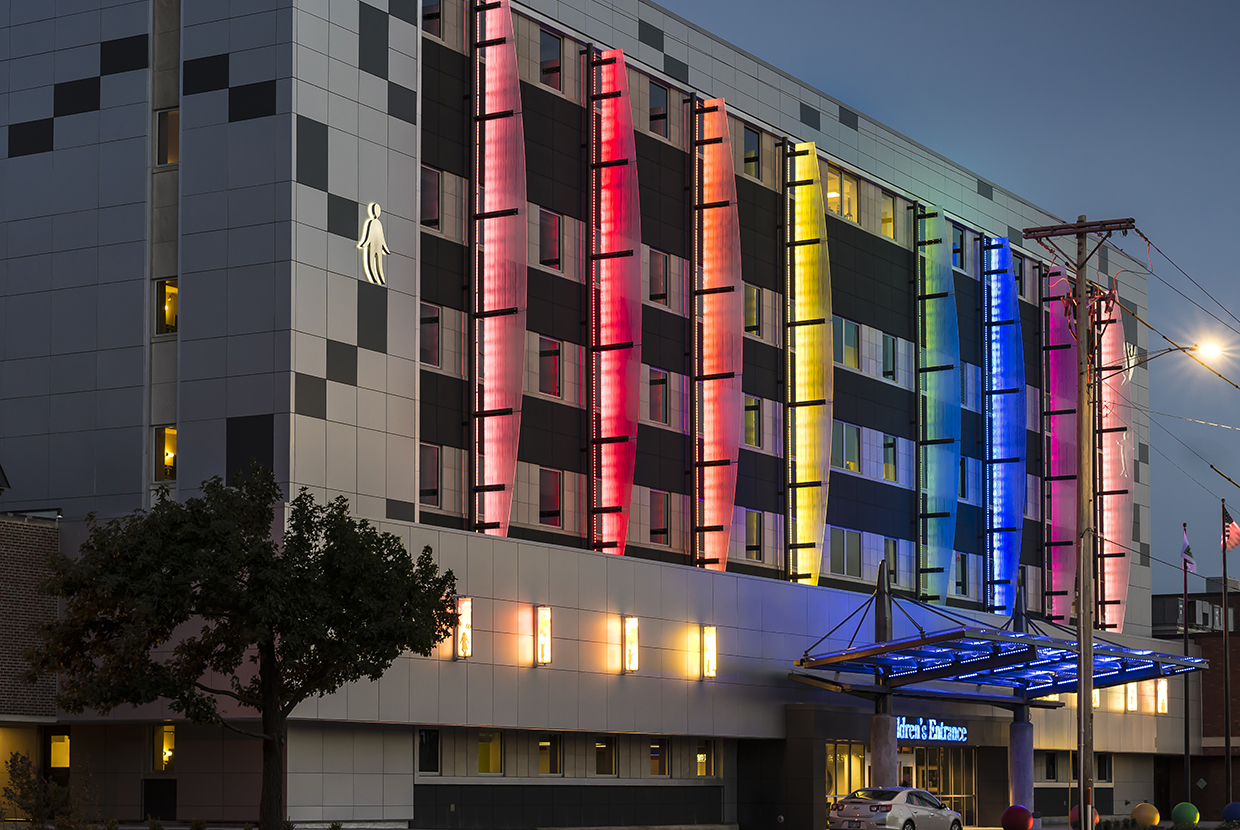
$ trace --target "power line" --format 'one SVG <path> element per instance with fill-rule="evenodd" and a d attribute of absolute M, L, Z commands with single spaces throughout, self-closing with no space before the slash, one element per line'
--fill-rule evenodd
<path fill-rule="evenodd" d="M 1186 278 L 1204 294 L 1212 300 L 1229 316 L 1238 323 L 1240 323 L 1240 318 L 1237 318 L 1230 310 L 1208 291 L 1146 236 L 1139 228 L 1134 228 L 1135 232 L 1152 247 L 1156 250 L 1173 266 Z"/>

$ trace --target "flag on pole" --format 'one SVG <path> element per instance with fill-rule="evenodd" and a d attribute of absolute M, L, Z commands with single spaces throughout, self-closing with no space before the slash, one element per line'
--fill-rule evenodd
<path fill-rule="evenodd" d="M 1191 551 L 1191 547 L 1187 538 L 1186 523 L 1183 528 L 1183 535 L 1182 558 L 1184 568 L 1188 571 L 1195 573 L 1196 571 L 1195 561 Z"/>
<path fill-rule="evenodd" d="M 1225 533 L 1221 541 L 1226 551 L 1230 551 L 1240 545 L 1240 528 L 1224 506 L 1223 514 Z"/>

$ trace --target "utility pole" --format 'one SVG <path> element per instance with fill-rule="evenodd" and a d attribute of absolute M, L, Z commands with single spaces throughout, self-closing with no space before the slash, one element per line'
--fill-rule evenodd
<path fill-rule="evenodd" d="M 1105 234 L 1104 240 L 1115 230 L 1125 231 L 1135 228 L 1134 218 L 1089 222 L 1084 214 L 1075 223 L 1024 229 L 1024 239 L 1038 239 L 1062 236 L 1075 236 L 1077 241 L 1075 284 L 1078 388 L 1076 413 L 1078 462 L 1076 475 L 1077 489 L 1077 546 L 1078 562 L 1077 585 L 1078 681 L 1077 694 L 1078 736 L 1078 829 L 1093 830 L 1092 786 L 1093 782 L 1093 650 L 1092 633 L 1094 626 L 1095 596 L 1094 579 L 1097 566 L 1094 503 L 1095 491 L 1094 462 L 1097 449 L 1097 439 L 1093 405 L 1094 377 L 1092 362 L 1094 343 L 1086 265 L 1092 254 L 1087 245 L 1089 233 Z"/>

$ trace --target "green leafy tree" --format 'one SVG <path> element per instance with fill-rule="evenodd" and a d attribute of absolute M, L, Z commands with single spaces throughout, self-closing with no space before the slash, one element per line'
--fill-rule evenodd
<path fill-rule="evenodd" d="M 63 617 L 42 630 L 42 643 L 30 651 L 28 680 L 51 671 L 62 676 L 58 704 L 71 713 L 91 709 L 106 713 L 123 704 L 142 705 L 162 698 L 193 722 L 217 724 L 263 740 L 263 763 L 260 818 L 264 830 L 279 828 L 284 817 L 284 759 L 288 716 L 299 703 L 363 678 L 377 680 L 402 652 L 429 655 L 455 624 L 453 573 L 439 573 L 427 546 L 414 563 L 397 538 L 350 516 L 343 496 L 322 506 L 303 488 L 289 506 L 287 526 L 274 520 L 282 494 L 270 471 L 256 469 L 227 487 L 218 476 L 202 483 L 202 496 L 178 502 L 161 495 L 153 508 L 102 524 L 89 517 L 89 534 L 77 558 L 55 557 L 45 591 L 65 601 Z M 224 698 L 261 716 L 260 730 L 221 714 Z"/>
<path fill-rule="evenodd" d="M 87 779 L 74 784 L 73 788 L 60 785 L 50 778 L 41 778 L 29 756 L 13 751 L 3 765 L 10 781 L 0 792 L 13 815 L 6 815 L 6 811 L 0 809 L 0 822 L 9 817 L 28 821 L 32 829 L 41 830 L 50 826 L 60 830 L 75 830 L 91 826 L 84 804 L 89 800 L 89 776 L 84 769 L 78 771 L 77 777 Z"/>

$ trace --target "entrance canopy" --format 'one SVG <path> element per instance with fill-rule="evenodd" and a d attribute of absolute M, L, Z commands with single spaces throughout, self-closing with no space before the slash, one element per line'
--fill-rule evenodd
<path fill-rule="evenodd" d="M 1077 691 L 1077 641 L 979 626 L 964 626 L 935 632 L 925 632 L 909 638 L 847 648 L 839 651 L 805 656 L 794 663 L 799 669 L 872 676 L 874 684 L 863 687 L 815 677 L 811 674 L 794 672 L 793 679 L 846 692 L 924 697 L 934 691 L 918 687 L 935 681 L 1012 688 L 1013 697 L 1003 696 L 1003 702 L 1038 705 L 1036 698 Z M 1093 644 L 1093 685 L 1099 688 L 1177 675 L 1208 668 L 1204 659 L 1126 647 L 1096 638 Z M 963 697 L 940 691 L 944 696 Z"/>

